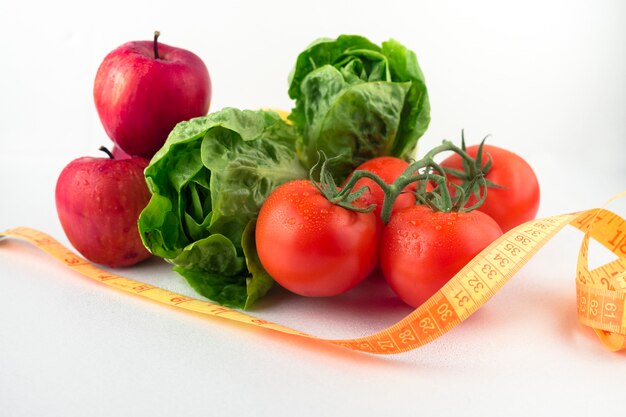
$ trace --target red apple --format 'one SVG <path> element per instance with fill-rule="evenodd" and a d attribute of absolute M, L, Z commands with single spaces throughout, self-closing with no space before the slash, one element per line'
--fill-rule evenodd
<path fill-rule="evenodd" d="M 154 41 L 135 41 L 124 44 L 109 53 L 104 59 L 97 72 L 94 87 L 94 100 L 101 121 L 109 137 L 123 150 L 130 155 L 151 158 L 157 150 L 161 148 L 169 133 L 178 122 L 207 114 L 211 97 L 211 83 L 207 68 L 201 59 L 192 52 L 157 42 L 159 33 L 155 32 Z"/>
<path fill-rule="evenodd" d="M 147 204 L 151 196 L 142 173 L 148 164 L 148 159 L 137 157 L 118 160 L 110 158 L 82 157 L 72 161 L 63 169 L 57 181 L 55 195 L 57 211 L 62 226 L 70 242 L 84 257 L 93 262 L 113 267 L 130 266 L 148 258 L 150 254 L 143 245 L 137 227 L 137 221 L 140 213 Z"/>

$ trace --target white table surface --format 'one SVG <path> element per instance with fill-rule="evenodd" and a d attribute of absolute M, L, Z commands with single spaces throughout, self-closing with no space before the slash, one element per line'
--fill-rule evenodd
<path fill-rule="evenodd" d="M 290 108 L 286 80 L 297 53 L 316 37 L 356 32 L 378 42 L 394 37 L 415 51 L 425 74 L 432 103 L 432 124 L 420 143 L 420 153 L 446 139 L 458 139 L 462 128 L 472 143 L 491 133 L 491 143 L 519 152 L 534 167 L 542 187 L 541 217 L 600 206 L 611 196 L 626 189 L 626 169 L 622 159 L 626 152 L 626 32 L 623 28 L 626 11 L 624 2 L 522 2 L 506 5 L 495 2 L 359 2 L 353 5 L 323 0 L 297 6 L 290 2 L 229 2 L 225 4 L 169 2 L 109 2 L 96 5 L 62 2 L 13 2 L 0 5 L 0 230 L 23 225 L 43 230 L 68 245 L 54 208 L 54 186 L 61 169 L 75 157 L 98 154 L 97 147 L 109 143 L 94 110 L 91 93 L 96 67 L 107 52 L 127 40 L 148 39 L 159 28 L 162 42 L 191 49 L 206 61 L 214 83 L 212 111 L 226 106 Z M 605 351 L 591 330 L 578 324 L 575 314 L 574 271 L 582 234 L 569 226 L 543 248 L 494 298 L 461 326 L 421 349 L 389 357 L 370 356 L 230 322 L 186 313 L 113 290 L 79 276 L 32 247 L 14 240 L 0 241 L 0 408 L 2 416 L 164 416 L 196 413 L 203 415 L 439 415 L 522 416 L 624 414 L 623 396 L 626 385 L 626 354 Z M 344 296 L 331 299 L 304 299 L 276 288 L 251 314 L 324 337 L 365 336 L 393 323 L 411 311 L 391 295 L 382 281 L 373 279 Z M 164 263 L 156 259 L 119 273 L 193 296 L 192 290 Z M 609 207 L 625 216 L 626 203 L 619 201 Z M 594 248 L 594 263 L 611 258 Z"/>

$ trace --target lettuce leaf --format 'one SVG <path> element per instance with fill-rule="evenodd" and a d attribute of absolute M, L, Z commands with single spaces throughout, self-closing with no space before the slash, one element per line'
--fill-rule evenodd
<path fill-rule="evenodd" d="M 426 130 L 430 121 L 430 106 L 424 78 L 414 53 L 393 39 L 383 43 L 380 47 L 361 36 L 343 35 L 335 39 L 318 39 L 299 55 L 289 80 L 289 96 L 295 100 L 295 106 L 289 118 L 298 130 L 297 152 L 305 167 L 310 168 L 316 163 L 319 150 L 335 157 L 330 163 L 330 168 L 335 178 L 341 181 L 357 166 L 363 162 L 376 156 L 391 155 L 403 158 L 412 157 L 418 140 Z"/>
<path fill-rule="evenodd" d="M 139 231 L 145 245 L 152 253 L 165 259 L 174 265 L 174 270 L 184 277 L 198 293 L 223 305 L 240 308 L 248 308 L 271 287 L 273 281 L 259 263 L 254 242 L 254 222 L 262 204 L 272 190 L 282 183 L 295 179 L 307 177 L 307 172 L 299 163 L 295 150 L 295 129 L 280 118 L 276 113 L 268 111 L 244 111 L 228 108 L 206 116 L 179 123 L 170 134 L 165 144 L 155 155 L 144 172 L 152 198 L 139 217 Z"/>

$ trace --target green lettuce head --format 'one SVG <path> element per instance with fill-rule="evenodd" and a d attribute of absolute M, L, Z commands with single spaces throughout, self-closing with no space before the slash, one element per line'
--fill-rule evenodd
<path fill-rule="evenodd" d="M 230 108 L 178 124 L 170 134 L 165 144 L 153 158 L 145 171 L 146 180 L 152 195 L 150 202 L 141 214 L 138 222 L 140 234 L 145 245 L 152 253 L 168 260 L 198 293 L 223 305 L 246 308 L 267 292 L 273 281 L 259 263 L 254 240 L 254 222 L 262 204 L 273 189 L 286 181 L 306 177 L 307 173 L 299 163 L 295 150 L 295 130 L 275 113 L 266 111 L 243 111 Z"/>
<path fill-rule="evenodd" d="M 361 36 L 343 35 L 335 39 L 319 39 L 299 55 L 289 81 L 289 95 L 296 103 L 289 118 L 298 129 L 299 137 L 297 145 L 298 154 L 307 169 L 316 163 L 319 151 L 323 151 L 326 155 L 339 157 L 331 162 L 331 170 L 338 180 L 342 179 L 363 162 L 377 156 L 389 155 L 405 158 L 412 157 L 418 140 L 427 129 L 430 119 L 430 106 L 424 78 L 414 53 L 395 40 L 384 41 L 380 47 Z"/>

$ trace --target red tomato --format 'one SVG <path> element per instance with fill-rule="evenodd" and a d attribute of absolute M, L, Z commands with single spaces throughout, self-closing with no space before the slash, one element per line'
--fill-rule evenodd
<path fill-rule="evenodd" d="M 399 211 L 392 216 L 383 233 L 380 251 L 380 264 L 384 277 L 397 295 L 405 302 L 414 307 L 418 307 L 435 293 L 466 264 L 476 255 L 502 234 L 500 227 L 491 217 L 477 210 L 465 213 L 455 212 L 434 212 L 426 206 L 413 206 Z"/>
<path fill-rule="evenodd" d="M 393 182 L 409 167 L 409 163 L 399 158 L 388 156 L 374 158 L 363 163 L 355 169 L 373 172 L 389 185 Z M 360 199 L 366 207 L 375 203 L 374 215 L 380 217 L 382 206 L 384 199 L 384 192 L 374 181 L 368 178 L 362 178 L 357 181 L 353 190 L 357 190 L 361 187 L 367 186 L 370 190 L 363 194 Z M 416 189 L 416 184 L 412 183 L 404 189 L 404 193 L 398 196 L 393 206 L 392 212 L 410 206 L 415 205 L 415 197 L 413 193 Z"/>
<path fill-rule="evenodd" d="M 537 178 L 533 170 L 527 162 L 515 153 L 492 145 L 483 145 L 483 166 L 488 160 L 486 153 L 491 157 L 492 166 L 485 176 L 486 179 L 505 188 L 488 188 L 485 202 L 480 206 L 479 210 L 491 216 L 501 227 L 504 232 L 520 224 L 535 218 L 538 210 L 540 198 L 540 191 Z M 457 153 L 442 161 L 441 166 L 458 170 L 462 170 L 462 159 Z M 468 154 L 475 158 L 478 152 L 478 144 L 467 148 Z M 448 175 L 449 180 L 458 184 L 462 182 L 457 178 Z M 468 202 L 469 207 L 478 201 L 473 195 Z"/>
<path fill-rule="evenodd" d="M 332 204 L 307 180 L 297 180 L 280 185 L 268 197 L 261 208 L 256 225 L 256 242 L 259 258 L 266 271 L 282 286 L 295 293 L 306 296 L 330 296 L 339 294 L 352 288 L 368 276 L 376 265 L 379 236 L 376 216 L 372 213 L 360 213 Z"/>

